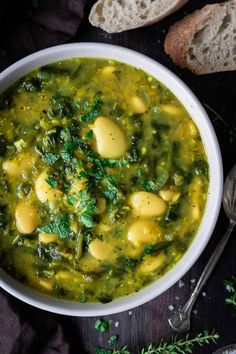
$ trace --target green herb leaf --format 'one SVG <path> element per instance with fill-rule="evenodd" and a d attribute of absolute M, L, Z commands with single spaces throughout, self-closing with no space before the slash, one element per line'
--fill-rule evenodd
<path fill-rule="evenodd" d="M 95 329 L 102 333 L 103 332 L 104 332 L 111 326 L 112 322 L 113 321 L 106 321 L 98 319 L 97 321 L 96 319 L 95 326 L 94 325 Z"/>
<path fill-rule="evenodd" d="M 54 178 L 53 180 L 53 177 L 49 176 L 45 181 L 47 182 L 50 187 L 54 189 L 57 188 L 57 182 Z"/>
<path fill-rule="evenodd" d="M 148 245 L 147 247 L 146 245 L 144 252 L 145 254 L 149 254 L 152 253 L 153 249 L 153 245 Z"/>
<path fill-rule="evenodd" d="M 115 335 L 114 335 L 110 337 L 108 341 L 108 345 L 111 347 L 116 345 L 118 341 L 118 337 Z"/>
<path fill-rule="evenodd" d="M 68 215 L 65 215 L 61 217 L 55 220 L 56 221 L 48 225 L 40 227 L 37 230 L 41 232 L 57 234 L 63 239 L 68 238 L 70 235 L 70 229 Z"/>
<path fill-rule="evenodd" d="M 81 117 L 81 121 L 86 122 L 92 121 L 95 118 L 99 115 L 100 115 L 99 107 L 101 102 L 100 103 L 100 99 L 101 98 L 97 97 L 94 102 L 92 108 L 93 109 L 89 112 L 85 114 Z"/>
<path fill-rule="evenodd" d="M 46 152 L 42 154 L 42 157 L 44 161 L 47 165 L 52 165 L 59 160 L 60 156 L 60 155 L 56 153 Z"/>
<path fill-rule="evenodd" d="M 106 181 L 107 189 L 108 190 L 103 191 L 103 195 L 108 199 L 114 202 L 115 201 L 116 201 L 118 193 L 117 183 L 117 179 L 116 176 L 109 175 L 105 180 Z"/>
<path fill-rule="evenodd" d="M 88 228 L 94 227 L 93 226 L 94 224 L 92 215 L 91 215 L 88 213 L 83 213 L 81 216 L 80 214 L 79 221 L 83 224 Z"/>
<path fill-rule="evenodd" d="M 152 181 L 144 180 L 143 184 L 143 188 L 146 190 L 144 191 L 151 192 L 155 190 L 155 183 Z"/>
<path fill-rule="evenodd" d="M 86 114 L 81 117 L 81 121 L 85 122 L 89 122 L 96 118 L 100 114 L 97 110 L 93 110 Z"/>
<path fill-rule="evenodd" d="M 94 135 L 92 130 L 90 130 L 86 135 L 86 136 L 88 140 L 92 140 Z"/>

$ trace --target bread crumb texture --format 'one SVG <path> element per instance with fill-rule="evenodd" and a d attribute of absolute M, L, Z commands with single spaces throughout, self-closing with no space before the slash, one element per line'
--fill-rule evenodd
<path fill-rule="evenodd" d="M 105 31 L 109 33 L 117 33 L 139 27 L 146 26 L 159 21 L 170 14 L 182 7 L 189 0 L 98 0 L 92 8 L 90 14 L 89 19 L 92 25 L 102 28 Z"/>

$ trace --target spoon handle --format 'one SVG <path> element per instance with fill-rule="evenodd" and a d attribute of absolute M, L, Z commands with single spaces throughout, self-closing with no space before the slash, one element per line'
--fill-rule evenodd
<path fill-rule="evenodd" d="M 195 302 L 198 296 L 202 289 L 205 285 L 212 272 L 214 268 L 221 256 L 223 252 L 231 234 L 235 226 L 235 222 L 231 221 L 225 234 L 218 244 L 211 256 L 202 273 L 192 294 L 188 302 L 183 306 L 182 311 L 190 314 L 190 313 Z"/>
<path fill-rule="evenodd" d="M 235 222 L 231 221 L 230 220 L 230 224 L 225 234 L 218 244 L 210 258 L 202 273 L 201 277 L 200 277 L 194 290 L 186 304 L 181 308 L 180 308 L 170 317 L 168 321 L 173 330 L 177 332 L 185 332 L 190 330 L 190 322 L 191 312 L 194 304 L 199 294 L 206 283 L 212 272 L 215 266 L 222 254 L 224 249 L 235 226 Z"/>

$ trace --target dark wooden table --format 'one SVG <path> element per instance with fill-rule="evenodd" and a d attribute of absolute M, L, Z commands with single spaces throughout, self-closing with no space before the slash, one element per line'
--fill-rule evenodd
<path fill-rule="evenodd" d="M 168 340 L 174 334 L 166 321 L 170 315 L 169 304 L 184 304 L 190 294 L 191 280 L 197 279 L 216 244 L 226 229 L 227 221 L 223 211 L 222 211 L 214 233 L 206 250 L 198 261 L 183 279 L 185 285 L 179 289 L 178 283 L 156 299 L 134 310 L 107 317 L 113 320 L 113 324 L 107 333 L 101 334 L 94 329 L 95 318 L 86 318 L 72 319 L 74 333 L 78 333 L 82 340 L 84 350 L 91 353 L 96 345 L 107 346 L 107 339 L 114 334 L 119 335 L 119 346 L 127 345 L 132 352 L 137 352 L 138 348 L 147 345 L 151 342 L 158 343 L 162 337 Z M 86 19 L 83 23 L 76 37 L 79 41 L 88 41 L 112 43 L 130 48 L 146 54 L 166 66 L 179 76 L 193 91 L 202 103 L 206 103 L 221 115 L 227 121 L 229 125 L 236 128 L 236 72 L 222 73 L 199 77 L 177 68 L 165 54 L 163 48 L 165 34 L 170 25 L 182 17 L 184 13 L 191 12 L 210 1 L 198 0 L 189 4 L 177 13 L 164 20 L 159 24 L 144 28 L 130 31 L 119 34 L 108 34 L 91 26 Z M 195 307 L 196 311 L 193 315 L 191 336 L 204 329 L 211 331 L 214 327 L 221 337 L 217 347 L 236 342 L 236 318 L 232 318 L 232 311 L 225 303 L 226 292 L 223 283 L 224 279 L 236 273 L 236 237 L 232 237 L 219 264 L 205 289 L 206 296 L 200 296 Z M 210 114 L 219 140 L 223 158 L 225 174 L 236 161 L 236 137 L 232 143 L 231 138 L 232 133 L 219 122 L 214 122 L 214 114 Z M 199 348 L 193 353 L 210 353 L 217 348 L 213 345 L 208 347 Z M 115 327 L 115 322 L 119 323 L 119 327 Z"/>
<path fill-rule="evenodd" d="M 202 103 L 206 103 L 221 115 L 230 127 L 228 128 L 215 119 L 214 113 L 209 112 L 219 140 L 223 158 L 225 174 L 236 162 L 236 72 L 221 73 L 199 77 L 176 67 L 165 54 L 163 48 L 163 43 L 166 32 L 170 25 L 187 13 L 212 1 L 197 0 L 191 2 L 177 13 L 164 20 L 160 24 L 119 34 L 108 34 L 91 26 L 88 22 L 87 17 L 91 4 L 95 1 L 90 1 L 86 8 L 86 15 L 74 41 L 87 41 L 111 43 L 127 47 L 143 53 L 163 64 L 179 76 L 193 91 Z M 59 320 L 66 332 L 72 347 L 72 353 L 93 353 L 96 346 L 107 346 L 107 340 L 112 335 L 119 335 L 118 347 L 127 346 L 133 353 L 137 353 L 139 348 L 153 343 L 158 344 L 162 338 L 169 340 L 174 333 L 168 326 L 167 320 L 170 315 L 169 305 L 184 304 L 190 294 L 191 280 L 198 278 L 211 253 L 227 227 L 227 220 L 222 210 L 217 225 L 207 248 L 198 261 L 183 279 L 185 285 L 180 288 L 177 284 L 156 299 L 131 311 L 106 317 L 103 319 L 111 319 L 113 323 L 109 330 L 102 334 L 94 329 L 95 318 L 72 318 L 54 315 L 50 315 Z M 192 320 L 192 329 L 190 334 L 193 335 L 205 329 L 210 331 L 214 329 L 220 334 L 220 339 L 217 345 L 210 345 L 195 349 L 194 354 L 209 354 L 221 346 L 236 342 L 236 318 L 233 317 L 231 308 L 225 304 L 226 292 L 222 280 L 236 273 L 236 241 L 235 232 L 205 290 L 205 296 L 200 296 L 196 304 Z"/>

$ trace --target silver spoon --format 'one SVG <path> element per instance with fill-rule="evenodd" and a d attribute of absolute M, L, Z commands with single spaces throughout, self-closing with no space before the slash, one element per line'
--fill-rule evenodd
<path fill-rule="evenodd" d="M 236 354 L 236 345 L 231 345 L 224 347 L 214 352 L 213 354 Z"/>
<path fill-rule="evenodd" d="M 236 164 L 230 172 L 227 177 L 225 182 L 223 194 L 223 203 L 224 209 L 226 214 L 229 219 L 230 223 L 227 230 L 225 234 L 217 246 L 204 269 L 190 298 L 184 306 L 180 308 L 170 317 L 168 321 L 173 330 L 177 332 L 186 332 L 190 330 L 190 324 L 191 312 L 194 304 L 203 287 L 204 287 L 214 268 L 216 264 L 220 258 L 226 245 L 233 230 L 236 224 Z"/>

